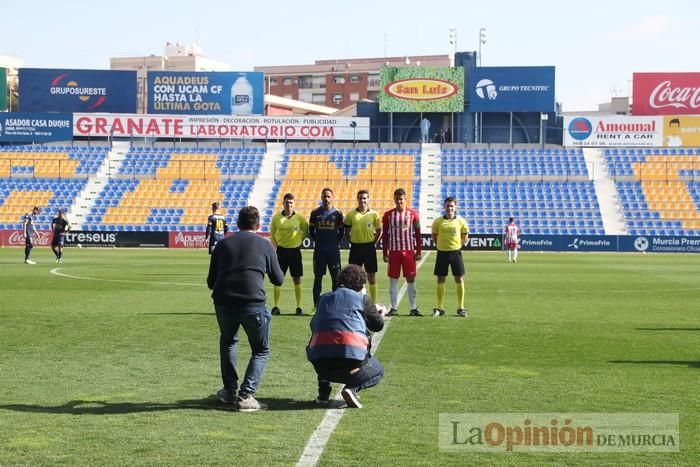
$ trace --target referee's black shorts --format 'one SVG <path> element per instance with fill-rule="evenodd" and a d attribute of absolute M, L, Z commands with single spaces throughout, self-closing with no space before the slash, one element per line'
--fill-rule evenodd
<path fill-rule="evenodd" d="M 448 268 L 451 268 L 453 276 L 459 277 L 460 276 L 464 276 L 465 272 L 465 268 L 461 250 L 456 250 L 452 251 L 437 251 L 437 254 L 434 271 L 434 275 L 441 277 L 448 276 Z"/>
<path fill-rule="evenodd" d="M 292 277 L 303 277 L 303 266 L 300 248 L 286 248 L 278 246 L 276 251 L 279 264 L 284 275 L 289 270 Z"/>
<path fill-rule="evenodd" d="M 363 267 L 367 273 L 376 273 L 378 269 L 377 256 L 375 243 L 352 243 L 350 249 L 348 263 Z"/>

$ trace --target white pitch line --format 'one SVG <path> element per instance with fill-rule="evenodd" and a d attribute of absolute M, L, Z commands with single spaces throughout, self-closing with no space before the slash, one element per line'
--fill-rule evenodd
<path fill-rule="evenodd" d="M 317 465 L 328 441 L 344 413 L 346 409 L 328 409 L 325 414 L 320 424 L 312 434 L 304 449 L 302 454 L 296 465 L 298 467 L 308 467 Z M 382 330 L 374 334 L 372 340 L 372 348 L 376 354 L 383 336 L 388 327 L 391 318 L 386 320 L 385 325 Z M 398 300 L 400 302 L 407 290 L 407 283 L 404 284 L 399 291 Z M 417 267 L 418 270 L 428 257 L 431 252 L 425 252 Z M 340 391 L 335 395 L 334 400 L 340 400 Z"/>
<path fill-rule="evenodd" d="M 182 286 L 203 287 L 207 285 L 203 283 L 196 284 L 192 283 L 163 282 L 157 281 L 143 281 L 120 279 L 109 279 L 88 277 L 72 275 L 61 272 L 60 271 L 65 268 L 55 268 L 50 270 L 50 273 L 59 276 L 78 280 L 95 281 L 139 284 L 152 285 L 169 285 Z"/>

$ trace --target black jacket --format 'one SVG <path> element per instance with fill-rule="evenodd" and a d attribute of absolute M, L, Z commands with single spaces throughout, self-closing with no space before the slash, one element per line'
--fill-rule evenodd
<path fill-rule="evenodd" d="M 212 297 L 216 305 L 229 306 L 256 304 L 265 304 L 266 298 L 264 279 L 266 273 L 270 279 L 271 283 L 278 286 L 282 285 L 284 277 L 279 265 L 276 253 L 270 241 L 250 231 L 241 231 L 227 237 L 218 243 L 213 252 L 211 258 L 207 284 L 212 291 Z"/>

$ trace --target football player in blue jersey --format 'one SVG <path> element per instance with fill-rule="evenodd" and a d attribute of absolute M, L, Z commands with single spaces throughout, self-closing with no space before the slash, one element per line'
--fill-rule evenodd
<path fill-rule="evenodd" d="M 217 243 L 224 238 L 229 229 L 224 215 L 217 213 L 221 205 L 217 202 L 212 203 L 212 204 L 212 214 L 208 217 L 205 238 L 208 244 L 209 255 L 211 255 Z"/>
<path fill-rule="evenodd" d="M 52 220 L 51 227 L 53 235 L 51 247 L 56 257 L 56 263 L 63 263 L 63 248 L 65 243 L 66 233 L 70 230 L 71 226 L 65 217 L 65 210 L 59 208 L 58 212 L 58 216 Z"/>
<path fill-rule="evenodd" d="M 309 223 L 309 236 L 315 243 L 313 261 L 314 277 L 313 294 L 314 308 L 318 305 L 319 298 L 321 294 L 323 276 L 328 268 L 332 282 L 332 291 L 337 289 L 337 277 L 341 269 L 340 250 L 340 242 L 344 234 L 343 213 L 333 206 L 333 189 L 324 187 L 321 194 L 321 200 L 322 204 L 311 212 Z"/>

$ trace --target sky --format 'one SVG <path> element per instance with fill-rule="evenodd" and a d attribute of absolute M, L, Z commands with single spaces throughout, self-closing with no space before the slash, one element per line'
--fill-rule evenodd
<path fill-rule="evenodd" d="M 482 66 L 556 66 L 556 101 L 562 103 L 564 111 L 593 110 L 614 96 L 629 96 L 633 72 L 698 72 L 697 50 L 700 43 L 700 4 L 695 0 L 590 0 L 581 3 L 559 0 L 437 1 L 317 0 L 237 2 L 229 1 L 152 0 L 105 2 L 86 0 L 14 2 L 3 1 L 0 53 L 22 59 L 25 67 L 49 68 L 109 69 L 109 58 L 163 54 L 166 42 L 199 45 L 207 57 L 230 64 L 233 70 L 252 70 L 254 66 L 312 64 L 315 60 L 412 55 L 451 54 L 456 50 L 449 42 L 449 28 L 457 30 L 457 51 L 478 51 L 479 29 L 486 28 L 486 44 L 482 45 Z"/>

